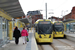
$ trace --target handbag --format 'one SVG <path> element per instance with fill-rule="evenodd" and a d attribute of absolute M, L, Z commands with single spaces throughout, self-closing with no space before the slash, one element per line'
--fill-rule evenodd
<path fill-rule="evenodd" d="M 29 42 L 29 39 L 27 35 L 27 42 Z"/>

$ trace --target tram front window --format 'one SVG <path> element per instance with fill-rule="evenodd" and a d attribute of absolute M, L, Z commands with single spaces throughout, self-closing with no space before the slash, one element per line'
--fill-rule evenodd
<path fill-rule="evenodd" d="M 50 25 L 51 24 L 39 24 L 38 27 L 38 33 L 41 34 L 49 34 L 53 31 L 50 30 L 52 29 Z"/>
<path fill-rule="evenodd" d="M 57 32 L 64 31 L 64 26 L 62 24 L 61 26 L 57 25 L 59 26 L 54 26 L 54 31 L 59 31 Z"/>

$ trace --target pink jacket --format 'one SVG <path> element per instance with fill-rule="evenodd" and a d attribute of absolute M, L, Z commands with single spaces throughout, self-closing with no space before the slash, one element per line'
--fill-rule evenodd
<path fill-rule="evenodd" d="M 22 30 L 21 35 L 22 36 L 28 36 L 28 34 L 27 30 Z"/>

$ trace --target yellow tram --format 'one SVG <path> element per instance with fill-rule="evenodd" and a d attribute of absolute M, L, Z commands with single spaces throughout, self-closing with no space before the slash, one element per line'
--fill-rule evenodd
<path fill-rule="evenodd" d="M 63 22 L 59 21 L 57 22 L 55 22 L 53 26 L 53 35 L 54 39 L 56 37 L 64 37 L 64 26 Z"/>
<path fill-rule="evenodd" d="M 48 19 L 40 19 L 36 21 L 35 24 L 35 38 L 38 43 L 49 43 L 53 42 L 53 23 Z"/>

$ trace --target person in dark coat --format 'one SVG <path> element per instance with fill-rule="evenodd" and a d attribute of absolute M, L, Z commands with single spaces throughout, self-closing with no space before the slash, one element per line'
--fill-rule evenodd
<path fill-rule="evenodd" d="M 21 37 L 20 30 L 18 30 L 18 27 L 15 27 L 13 34 L 13 37 L 15 37 L 15 43 L 18 44 L 19 42 L 19 37 Z"/>

